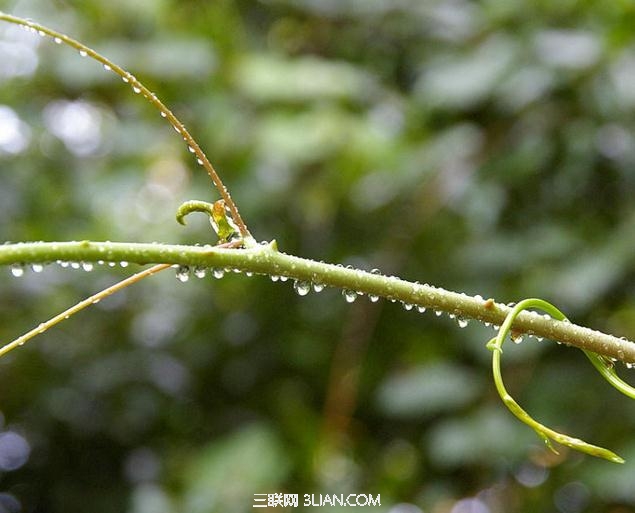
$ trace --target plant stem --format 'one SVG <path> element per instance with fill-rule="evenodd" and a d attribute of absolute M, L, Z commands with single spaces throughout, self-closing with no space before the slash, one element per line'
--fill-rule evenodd
<path fill-rule="evenodd" d="M 79 51 L 81 56 L 89 57 L 102 64 L 105 70 L 115 73 L 138 94 L 142 96 L 156 108 L 160 111 L 162 117 L 168 121 L 188 146 L 189 150 L 197 159 L 197 163 L 205 169 L 230 211 L 234 221 L 238 227 L 243 239 L 250 239 L 251 235 L 237 208 L 227 188 L 204 152 L 183 124 L 159 98 L 133 75 L 107 58 L 80 42 L 62 33 L 49 28 L 36 22 L 11 15 L 0 11 L 0 20 L 16 24 L 42 36 L 49 36 L 57 43 L 63 43 Z"/>
<path fill-rule="evenodd" d="M 479 296 L 474 297 L 425 284 L 414 283 L 388 276 L 292 256 L 278 251 L 274 241 L 245 249 L 148 243 L 135 243 L 79 241 L 75 242 L 41 242 L 0 244 L 0 265 L 14 265 L 37 264 L 60 261 L 69 262 L 128 262 L 140 264 L 169 264 L 195 267 L 228 268 L 273 276 L 285 276 L 293 279 L 335 287 L 371 296 L 377 296 L 404 303 L 451 314 L 461 319 L 472 319 L 501 326 L 510 311 L 510 307 Z M 513 321 L 514 334 L 525 333 L 549 339 L 628 363 L 635 363 L 635 343 L 624 338 L 620 338 L 564 321 L 560 321 L 531 312 L 524 311 Z"/>
<path fill-rule="evenodd" d="M 157 273 L 170 267 L 170 264 L 158 264 L 133 275 L 83 300 L 45 322 L 41 323 L 36 327 L 9 343 L 0 348 L 0 358 L 7 353 L 54 326 L 67 319 L 71 316 L 88 307 L 99 302 L 100 300 L 113 294 L 147 277 Z"/>

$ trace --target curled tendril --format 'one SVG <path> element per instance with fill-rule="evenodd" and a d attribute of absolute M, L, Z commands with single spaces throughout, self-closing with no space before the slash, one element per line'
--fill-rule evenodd
<path fill-rule="evenodd" d="M 213 203 L 197 200 L 191 200 L 183 203 L 178 209 L 176 215 L 176 221 L 185 226 L 185 217 L 193 212 L 201 212 L 208 215 L 211 224 L 219 239 L 219 245 L 231 247 L 251 245 L 252 239 L 246 239 L 241 236 L 239 228 L 233 220 L 224 200 L 220 199 Z"/>
<path fill-rule="evenodd" d="M 543 300 L 534 298 L 524 300 L 515 305 L 507 315 L 496 337 L 487 342 L 487 348 L 493 352 L 492 359 L 492 370 L 496 388 L 502 400 L 509 410 L 521 421 L 531 427 L 553 452 L 557 453 L 551 442 L 553 441 L 590 455 L 606 459 L 616 463 L 624 463 L 624 459 L 607 449 L 592 445 L 584 441 L 555 431 L 545 426 L 534 419 L 513 399 L 504 386 L 501 373 L 501 359 L 503 343 L 510 332 L 515 319 L 522 311 L 531 308 L 540 309 L 555 319 L 562 321 L 567 320 L 564 314 L 553 305 Z M 596 368 L 609 383 L 629 397 L 635 398 L 635 389 L 620 379 L 610 364 L 600 356 L 592 352 L 584 350 L 585 354 Z"/>
<path fill-rule="evenodd" d="M 213 213 L 213 204 L 204 201 L 196 200 L 191 200 L 181 204 L 177 210 L 176 214 L 176 218 L 177 222 L 183 225 L 186 225 L 185 218 L 186 216 L 193 212 L 200 212 L 207 213 L 211 220 Z"/>

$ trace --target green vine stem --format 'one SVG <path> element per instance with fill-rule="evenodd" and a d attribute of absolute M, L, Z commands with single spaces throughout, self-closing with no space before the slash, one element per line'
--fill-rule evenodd
<path fill-rule="evenodd" d="M 273 276 L 283 276 L 302 282 L 334 287 L 371 297 L 382 297 L 416 307 L 420 310 L 424 308 L 451 314 L 462 321 L 473 319 L 494 325 L 502 325 L 510 311 L 510 307 L 492 300 L 450 291 L 426 284 L 415 283 L 379 274 L 293 256 L 278 251 L 275 241 L 243 249 L 208 246 L 195 246 L 145 243 L 76 241 L 78 242 L 31 242 L 0 245 L 0 265 L 22 266 L 28 264 L 41 264 L 49 262 L 127 262 L 141 264 L 153 264 L 160 263 L 191 267 L 230 269 Z M 584 327 L 531 312 L 521 312 L 515 319 L 512 326 L 514 333 L 523 333 L 546 338 L 631 364 L 635 362 L 635 343 L 624 338 L 620 338 Z"/>

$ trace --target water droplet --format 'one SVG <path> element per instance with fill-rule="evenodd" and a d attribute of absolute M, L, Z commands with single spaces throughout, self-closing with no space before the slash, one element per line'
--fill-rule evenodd
<path fill-rule="evenodd" d="M 279 280 L 279 276 L 275 275 L 271 275 L 270 278 L 272 282 L 277 282 Z"/>
<path fill-rule="evenodd" d="M 103 67 L 103 69 L 107 71 L 111 71 L 111 69 L 112 69 L 110 65 L 106 64 L 104 64 Z"/>
<path fill-rule="evenodd" d="M 325 285 L 323 284 L 318 282 L 314 282 L 312 286 L 314 292 L 318 293 L 325 289 Z"/>
<path fill-rule="evenodd" d="M 161 117 L 166 118 L 167 116 L 166 112 L 162 111 L 160 113 Z"/>
<path fill-rule="evenodd" d="M 353 303 L 357 298 L 357 292 L 346 289 L 343 289 L 342 292 L 343 297 L 345 298 L 346 302 L 351 303 Z"/>
<path fill-rule="evenodd" d="M 470 320 L 458 317 L 457 322 L 460 328 L 464 328 L 468 326 Z"/>
<path fill-rule="evenodd" d="M 189 267 L 187 266 L 178 266 L 176 269 L 176 277 L 179 281 L 183 282 L 187 282 L 189 279 Z"/>
<path fill-rule="evenodd" d="M 93 304 L 98 304 L 100 302 L 100 298 L 97 298 L 93 300 L 92 303 Z"/>
<path fill-rule="evenodd" d="M 246 277 L 253 277 L 254 273 L 251 271 L 246 271 L 245 274 Z"/>
<path fill-rule="evenodd" d="M 80 49 L 79 54 L 81 57 L 86 57 L 88 55 L 86 50 L 81 50 Z"/>
<path fill-rule="evenodd" d="M 107 266 L 112 268 L 116 266 L 116 262 L 108 262 Z"/>
<path fill-rule="evenodd" d="M 295 280 L 293 284 L 294 289 L 296 293 L 300 296 L 305 296 L 309 293 L 311 289 L 311 284 L 309 283 L 311 282 Z"/>
<path fill-rule="evenodd" d="M 523 340 L 523 336 L 519 334 L 511 334 L 510 337 L 512 341 L 516 344 L 520 344 Z"/>
<path fill-rule="evenodd" d="M 129 265 L 130 264 L 126 261 L 121 261 L 120 264 L 121 267 L 124 268 L 128 267 Z"/>
<path fill-rule="evenodd" d="M 24 268 L 23 266 L 18 264 L 13 264 L 10 269 L 11 273 L 14 277 L 19 277 L 23 276 L 24 272 Z"/>
<path fill-rule="evenodd" d="M 34 273 L 39 273 L 43 271 L 44 267 L 44 265 L 42 264 L 35 263 L 31 265 L 31 268 Z"/>
<path fill-rule="evenodd" d="M 62 43 L 62 39 L 60 37 L 56 37 L 55 36 L 54 41 L 56 44 L 60 44 Z"/>
<path fill-rule="evenodd" d="M 207 269 L 204 267 L 195 267 L 193 272 L 196 277 L 201 279 L 205 277 L 207 273 Z"/>
<path fill-rule="evenodd" d="M 369 294 L 369 300 L 374 303 L 378 301 L 379 300 L 379 296 L 377 295 Z"/>
<path fill-rule="evenodd" d="M 408 311 L 412 310 L 413 309 L 413 305 L 408 303 L 402 302 L 403 308 Z"/>
<path fill-rule="evenodd" d="M 59 260 L 58 259 L 57 264 L 58 264 L 63 268 L 67 268 L 69 265 L 69 263 L 65 261 Z"/>
<path fill-rule="evenodd" d="M 191 146 L 188 146 L 188 149 L 190 153 L 195 153 L 195 149 Z"/>
<path fill-rule="evenodd" d="M 196 159 L 196 160 L 199 165 L 203 165 L 203 161 L 199 158 Z"/>
<path fill-rule="evenodd" d="M 92 271 L 94 267 L 93 263 L 89 262 L 82 262 L 81 265 L 84 271 L 88 272 Z"/>
<path fill-rule="evenodd" d="M 417 306 L 417 311 L 420 313 L 425 313 L 426 311 L 426 307 L 421 306 Z"/>
<path fill-rule="evenodd" d="M 439 317 L 444 313 L 440 310 L 435 310 L 434 313 L 437 317 Z"/>
<path fill-rule="evenodd" d="M 215 268 L 212 270 L 212 274 L 214 278 L 219 279 L 223 278 L 223 277 L 225 273 L 223 269 L 219 268 Z"/>
<path fill-rule="evenodd" d="M 70 265 L 71 268 L 76 270 L 80 269 L 81 266 L 79 262 L 71 262 Z"/>
<path fill-rule="evenodd" d="M 280 276 L 279 279 L 281 282 L 285 282 L 290 278 L 287 276 Z"/>
<path fill-rule="evenodd" d="M 139 94 L 141 91 L 141 89 L 137 86 L 133 86 L 133 89 L 134 93 Z"/>

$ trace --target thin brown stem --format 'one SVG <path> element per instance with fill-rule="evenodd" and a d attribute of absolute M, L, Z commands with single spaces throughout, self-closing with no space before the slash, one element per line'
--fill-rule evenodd
<path fill-rule="evenodd" d="M 71 316 L 92 305 L 97 304 L 100 300 L 117 292 L 145 278 L 171 267 L 171 264 L 158 264 L 133 275 L 91 296 L 76 304 L 72 307 L 51 318 L 47 321 L 40 324 L 36 327 L 0 348 L 0 358 L 4 355 L 17 347 L 24 345 L 24 343 L 59 323 L 67 319 Z"/>
<path fill-rule="evenodd" d="M 80 42 L 64 34 L 32 21 L 4 13 L 0 11 L 0 19 L 9 22 L 20 25 L 41 36 L 50 36 L 58 44 L 64 43 L 78 50 L 81 56 L 88 56 L 102 64 L 105 70 L 110 71 L 120 76 L 124 82 L 131 86 L 134 92 L 143 96 L 160 111 L 162 117 L 166 119 L 183 139 L 188 146 L 189 151 L 195 156 L 197 163 L 204 168 L 230 211 L 234 221 L 238 227 L 242 237 L 247 239 L 252 237 L 237 208 L 228 190 L 204 152 L 183 124 L 161 100 L 150 90 L 145 86 L 133 75 L 107 58 Z"/>

